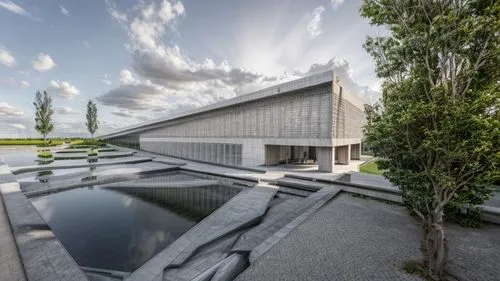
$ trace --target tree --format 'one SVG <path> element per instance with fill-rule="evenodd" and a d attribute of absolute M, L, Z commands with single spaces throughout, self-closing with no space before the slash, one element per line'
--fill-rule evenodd
<path fill-rule="evenodd" d="M 88 130 L 91 135 L 91 139 L 93 142 L 94 134 L 98 129 L 97 112 L 97 107 L 95 103 L 91 100 L 89 100 L 87 106 L 86 120 L 87 119 L 86 125 Z"/>
<path fill-rule="evenodd" d="M 447 244 L 444 226 L 444 207 L 452 205 L 481 205 L 491 194 L 490 184 L 499 177 L 498 166 L 500 162 L 500 116 L 499 112 L 500 94 L 500 50 L 499 37 L 496 33 L 500 28 L 500 2 L 492 0 L 458 0 L 454 1 L 408 0 L 365 0 L 359 12 L 374 25 L 384 26 L 389 31 L 386 37 L 368 37 L 363 47 L 374 58 L 377 76 L 383 79 L 382 102 L 370 111 L 370 120 L 364 129 L 366 137 L 388 179 L 401 189 L 404 203 L 421 222 L 421 245 L 424 273 L 434 280 L 445 278 L 445 267 L 447 260 Z"/>
<path fill-rule="evenodd" d="M 52 116 L 54 112 L 52 108 L 52 98 L 44 90 L 43 95 L 38 91 L 37 91 L 35 99 L 34 105 L 36 109 L 35 114 L 35 128 L 39 133 L 43 135 L 45 145 L 47 145 L 47 136 L 54 128 L 52 120 Z"/>

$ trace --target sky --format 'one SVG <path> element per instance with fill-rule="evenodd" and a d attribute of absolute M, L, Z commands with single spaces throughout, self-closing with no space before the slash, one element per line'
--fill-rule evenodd
<path fill-rule="evenodd" d="M 367 36 L 380 36 L 384 31 L 371 25 L 358 14 L 362 0 L 259 0 L 245 1 L 223 0 L 202 1 L 196 0 L 89 0 L 85 1 L 63 0 L 0 0 L 0 137 L 36 137 L 33 100 L 37 91 L 47 91 L 53 98 L 55 129 L 51 136 L 88 136 L 84 121 L 87 102 L 91 99 L 97 103 L 100 122 L 97 135 L 149 120 L 166 116 L 244 94 L 269 85 L 306 76 L 312 73 L 333 68 L 344 84 L 371 104 L 380 97 L 380 80 L 375 76 L 373 60 L 362 47 Z"/>

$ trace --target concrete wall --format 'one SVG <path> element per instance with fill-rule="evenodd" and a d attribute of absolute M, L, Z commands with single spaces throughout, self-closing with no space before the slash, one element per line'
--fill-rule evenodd
<path fill-rule="evenodd" d="M 221 137 L 226 138 L 230 137 L 259 138 L 331 138 L 331 118 L 327 118 L 332 110 L 330 105 L 331 93 L 331 85 L 325 85 L 291 94 L 277 96 L 233 106 L 215 111 L 204 113 L 168 123 L 163 127 L 145 132 L 140 135 L 144 138 L 163 137 Z"/>
<path fill-rule="evenodd" d="M 337 82 L 330 82 L 295 90 L 285 94 L 273 95 L 228 106 L 166 121 L 163 126 L 140 132 L 140 147 L 146 150 L 183 158 L 232 165 L 252 166 L 277 164 L 282 160 L 291 157 L 291 150 L 285 146 L 304 146 L 294 150 L 295 158 L 302 159 L 304 151 L 308 152 L 308 147 L 320 147 L 326 155 L 317 150 L 317 160 L 323 171 L 333 171 L 336 146 L 347 146 L 347 153 L 339 152 L 342 157 L 341 163 L 348 165 L 350 149 L 347 145 L 360 143 L 364 121 L 363 100 L 350 93 Z"/>

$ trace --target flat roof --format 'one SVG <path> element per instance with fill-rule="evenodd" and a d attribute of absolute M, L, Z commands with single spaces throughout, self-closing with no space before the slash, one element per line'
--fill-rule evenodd
<path fill-rule="evenodd" d="M 290 81 L 271 86 L 252 92 L 201 107 L 182 112 L 169 116 L 156 119 L 121 128 L 109 133 L 98 136 L 101 138 L 110 138 L 143 130 L 152 129 L 147 127 L 153 125 L 178 119 L 206 112 L 224 108 L 260 99 L 284 94 L 301 89 L 315 86 L 331 82 L 333 81 L 334 73 L 333 69 L 327 71 L 315 74 Z"/>

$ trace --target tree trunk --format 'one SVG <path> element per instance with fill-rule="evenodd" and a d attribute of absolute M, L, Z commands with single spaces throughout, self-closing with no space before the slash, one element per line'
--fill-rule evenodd
<path fill-rule="evenodd" d="M 43 134 L 44 142 L 44 147 L 47 147 L 47 141 L 46 134 Z"/>
<path fill-rule="evenodd" d="M 435 212 L 428 217 L 426 221 L 422 223 L 421 249 L 423 256 L 423 263 L 424 267 L 427 271 L 428 276 L 433 280 L 443 280 L 444 271 L 448 256 L 448 250 L 444 230 L 443 215 L 443 210 Z"/>

